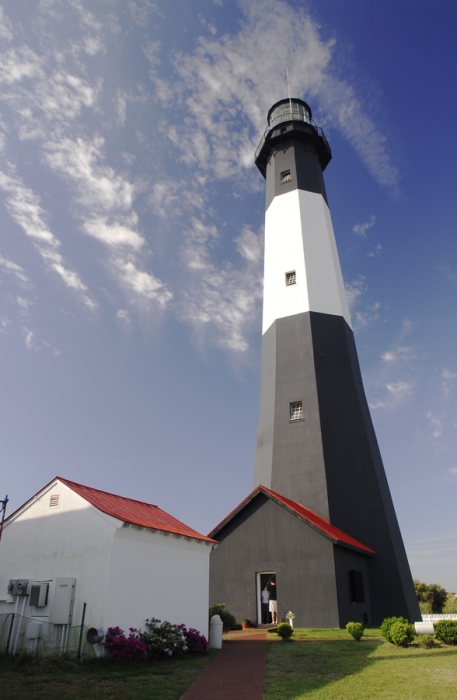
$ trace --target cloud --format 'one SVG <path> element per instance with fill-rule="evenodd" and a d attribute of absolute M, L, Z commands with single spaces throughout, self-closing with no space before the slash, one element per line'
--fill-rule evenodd
<path fill-rule="evenodd" d="M 456 380 L 457 378 L 457 372 L 451 370 L 447 368 L 444 368 L 441 373 L 442 378 L 445 380 Z"/>
<path fill-rule="evenodd" d="M 360 275 L 351 283 L 347 282 L 345 283 L 345 287 L 348 304 L 351 311 L 353 310 L 360 297 L 365 294 L 368 289 L 367 281 L 365 277 Z"/>
<path fill-rule="evenodd" d="M 372 323 L 380 318 L 379 309 L 380 311 L 381 306 L 380 302 L 374 302 L 376 303 L 367 306 L 365 311 L 355 311 L 355 321 L 356 331 L 366 327 Z"/>
<path fill-rule="evenodd" d="M 30 330 L 26 327 L 23 327 L 24 342 L 27 348 L 36 352 L 38 350 L 38 346 L 35 332 Z"/>
<path fill-rule="evenodd" d="M 398 346 L 395 350 L 387 351 L 381 354 L 381 358 L 383 362 L 388 363 L 396 362 L 400 360 L 409 361 L 417 358 L 414 347 L 409 346 Z"/>
<path fill-rule="evenodd" d="M 382 400 L 378 399 L 374 399 L 374 400 L 369 401 L 369 406 L 370 410 L 377 410 L 385 407 L 387 405 Z"/>
<path fill-rule="evenodd" d="M 234 239 L 238 253 L 246 260 L 250 262 L 259 263 L 262 261 L 263 249 L 263 237 L 255 233 L 248 227 L 244 226 L 240 235 Z"/>
<path fill-rule="evenodd" d="M 6 271 L 14 276 L 17 280 L 27 286 L 30 282 L 29 276 L 25 273 L 24 268 L 10 260 L 7 259 L 0 254 L 0 266 Z"/>
<path fill-rule="evenodd" d="M 128 178 L 111 167 L 103 163 L 105 143 L 103 137 L 97 136 L 89 140 L 80 138 L 72 139 L 66 138 L 61 141 L 47 144 L 45 149 L 47 161 L 51 168 L 64 176 L 76 190 L 75 195 L 79 204 L 79 215 L 82 220 L 82 229 L 89 235 L 104 244 L 112 252 L 107 263 L 111 273 L 115 275 L 124 289 L 144 300 L 155 300 L 162 309 L 173 296 L 164 283 L 152 273 L 141 269 L 135 256 L 145 244 L 145 239 L 135 228 L 138 223 L 138 217 L 132 208 L 135 195 L 135 186 Z"/>
<path fill-rule="evenodd" d="M 375 257 L 381 254 L 382 249 L 382 245 L 379 243 L 378 243 L 373 250 L 368 252 L 367 255 L 369 257 Z"/>
<path fill-rule="evenodd" d="M 239 3 L 244 17 L 239 31 L 214 38 L 201 37 L 193 54 L 177 52 L 175 56 L 176 79 L 164 86 L 164 81 L 157 68 L 157 47 L 153 53 L 150 74 L 156 88 L 156 96 L 165 106 L 185 107 L 186 119 L 181 121 L 178 139 L 176 127 L 167 124 L 163 132 L 179 150 L 183 161 L 190 166 L 209 170 L 218 178 L 230 177 L 252 166 L 252 154 L 265 127 L 265 116 L 270 105 L 285 94 L 285 65 L 290 66 L 290 80 L 292 92 L 299 97 L 306 95 L 328 123 L 340 130 L 353 146 L 376 181 L 393 190 L 398 185 L 398 172 L 387 149 L 387 139 L 370 116 L 362 98 L 348 80 L 339 78 L 334 57 L 335 41 L 322 39 L 318 24 L 303 10 L 277 0 L 252 0 Z"/>
<path fill-rule="evenodd" d="M 375 225 L 376 219 L 375 215 L 372 215 L 368 221 L 364 223 L 354 225 L 353 232 L 357 235 L 363 238 L 367 238 L 367 231 Z"/>
<path fill-rule="evenodd" d="M 127 310 L 123 309 L 119 309 L 116 313 L 116 318 L 126 323 L 130 323 L 131 321 L 130 316 Z"/>
<path fill-rule="evenodd" d="M 64 265 L 63 256 L 57 251 L 61 243 L 50 230 L 45 221 L 45 213 L 40 204 L 39 198 L 27 187 L 23 183 L 19 177 L 15 175 L 13 166 L 9 164 L 9 172 L 0 171 L 0 189 L 4 191 L 6 195 L 5 203 L 10 214 L 16 222 L 33 241 L 47 267 L 57 273 L 67 287 L 79 292 L 84 303 L 91 310 L 95 309 L 96 305 L 89 296 L 87 288 L 78 274 Z"/>
<path fill-rule="evenodd" d="M 436 439 L 443 435 L 443 431 L 442 422 L 440 418 L 435 414 L 431 411 L 428 411 L 426 415 L 429 425 L 432 431 L 432 436 Z"/>
<path fill-rule="evenodd" d="M 412 382 L 402 381 L 404 380 L 398 380 L 398 381 L 387 383 L 385 387 L 391 396 L 396 402 L 401 401 L 407 396 L 411 393 L 413 386 Z"/>
<path fill-rule="evenodd" d="M 244 227 L 235 240 L 236 248 L 246 263 L 244 269 L 237 270 L 232 265 L 212 262 L 210 258 L 211 249 L 218 244 L 220 236 L 216 227 L 195 218 L 191 220 L 192 226 L 187 232 L 184 246 L 181 251 L 182 260 L 190 276 L 190 281 L 179 307 L 181 318 L 191 324 L 198 336 L 211 328 L 214 345 L 240 353 L 245 352 L 249 347 L 247 336 L 258 316 L 262 292 L 261 264 L 261 236 Z"/>
<path fill-rule="evenodd" d="M 9 42 L 13 39 L 12 25 L 10 21 L 4 14 L 3 8 L 0 6 L 0 39 L 4 39 L 2 40 Z"/>

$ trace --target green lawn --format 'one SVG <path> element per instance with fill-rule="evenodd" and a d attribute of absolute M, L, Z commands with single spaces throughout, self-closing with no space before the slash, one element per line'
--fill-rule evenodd
<path fill-rule="evenodd" d="M 104 659 L 79 662 L 65 658 L 41 658 L 0 656 L 0 676 L 1 680 L 0 697 L 6 700 L 34 700 L 39 699 L 80 700 L 96 698 L 108 698 L 112 700 L 178 700 L 214 655 L 212 651 L 205 655 L 188 655 L 181 659 L 171 659 L 153 662 L 122 662 Z"/>
<path fill-rule="evenodd" d="M 344 629 L 335 628 L 329 629 L 306 629 L 298 628 L 294 630 L 293 639 L 339 639 L 352 640 L 351 635 Z M 367 628 L 364 629 L 364 638 L 372 638 L 383 639 L 379 628 Z M 276 633 L 272 632 L 269 636 L 277 637 Z"/>
<path fill-rule="evenodd" d="M 401 649 L 380 641 L 342 641 L 292 642 L 268 643 L 264 700 L 455 700 L 457 696 L 457 647 L 441 647 L 428 650 L 415 647 Z"/>

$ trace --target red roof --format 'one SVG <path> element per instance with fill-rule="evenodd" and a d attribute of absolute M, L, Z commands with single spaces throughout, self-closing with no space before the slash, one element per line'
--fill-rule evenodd
<path fill-rule="evenodd" d="M 209 533 L 210 538 L 215 535 L 241 510 L 260 493 L 262 493 L 303 520 L 309 525 L 337 544 L 361 551 L 366 554 L 374 555 L 375 551 L 358 541 L 302 505 L 287 498 L 261 485 L 260 485 L 241 503 L 217 526 Z"/>
<path fill-rule="evenodd" d="M 61 477 L 57 477 L 43 488 L 46 488 L 57 479 L 99 510 L 104 513 L 125 522 L 142 527 L 154 529 L 208 542 L 216 542 L 210 538 L 199 533 L 159 508 L 158 506 L 120 496 L 76 483 Z M 9 521 L 15 513 L 8 517 Z"/>

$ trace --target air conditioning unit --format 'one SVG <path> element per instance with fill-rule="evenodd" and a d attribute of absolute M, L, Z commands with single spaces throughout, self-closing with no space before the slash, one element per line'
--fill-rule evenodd
<path fill-rule="evenodd" d="M 49 583 L 41 583 L 39 584 L 32 584 L 30 591 L 30 597 L 29 604 L 32 606 L 41 607 L 45 607 L 48 601 Z"/>
<path fill-rule="evenodd" d="M 9 595 L 26 595 L 29 593 L 30 579 L 15 579 L 9 581 L 7 590 Z"/>

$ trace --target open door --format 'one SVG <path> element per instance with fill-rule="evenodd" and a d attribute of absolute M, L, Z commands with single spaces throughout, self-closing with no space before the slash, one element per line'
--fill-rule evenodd
<path fill-rule="evenodd" d="M 268 609 L 262 608 L 262 591 L 268 584 L 272 577 L 276 582 L 276 572 L 257 572 L 256 577 L 257 601 L 257 624 L 271 624 L 271 615 Z M 265 622 L 262 620 L 266 620 Z"/>

